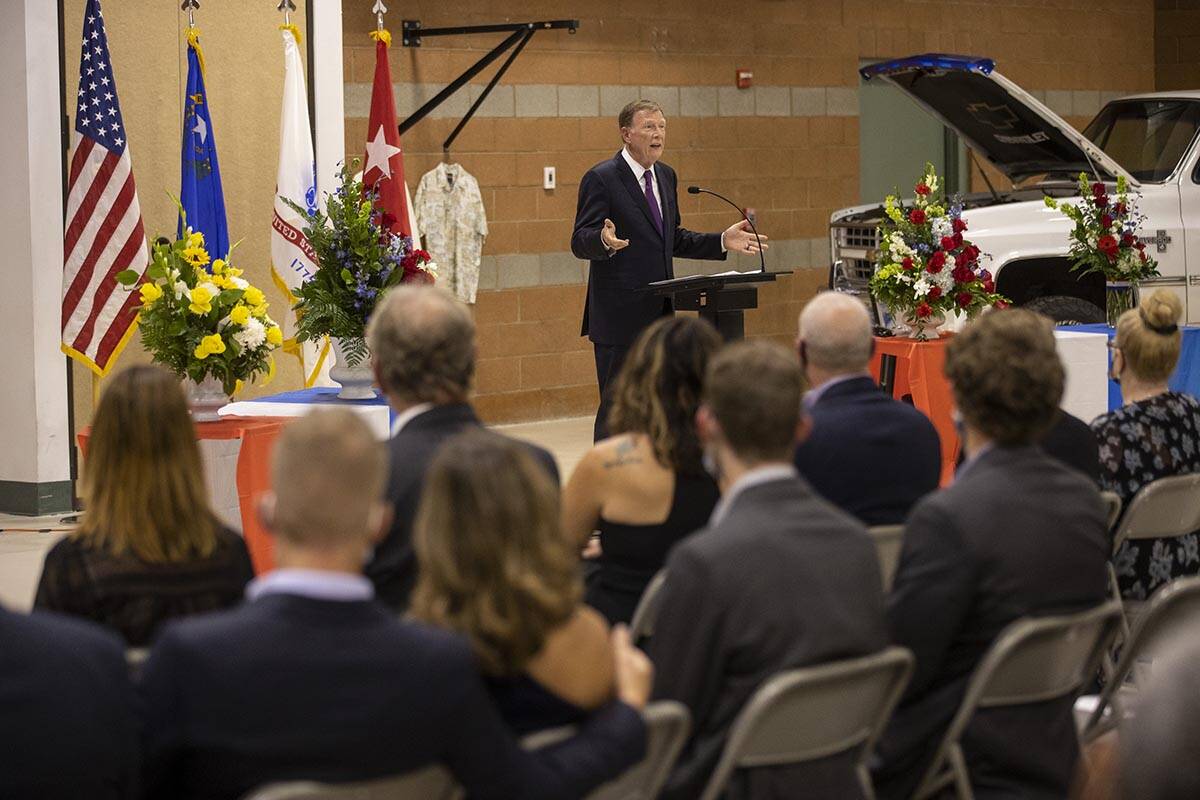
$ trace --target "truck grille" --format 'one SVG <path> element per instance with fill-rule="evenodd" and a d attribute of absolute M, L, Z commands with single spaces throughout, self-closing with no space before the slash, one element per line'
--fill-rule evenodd
<path fill-rule="evenodd" d="M 876 227 L 848 226 L 841 229 L 838 242 L 845 247 L 862 247 L 874 250 L 878 244 Z"/>
<path fill-rule="evenodd" d="M 841 261 L 843 277 L 853 284 L 864 286 L 873 274 L 875 253 L 879 244 L 876 227 L 872 225 L 851 225 L 833 224 L 834 251 L 832 255 L 835 262 Z"/>

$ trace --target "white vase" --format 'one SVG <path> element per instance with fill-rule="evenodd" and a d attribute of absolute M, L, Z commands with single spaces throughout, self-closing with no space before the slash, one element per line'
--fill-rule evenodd
<path fill-rule="evenodd" d="M 945 316 L 940 312 L 936 311 L 927 317 L 918 317 L 914 310 L 907 310 L 897 314 L 896 318 L 902 327 L 895 332 L 922 341 L 932 338 L 939 338 L 939 329 L 945 322 Z"/>
<path fill-rule="evenodd" d="M 338 399 L 352 400 L 375 399 L 374 375 L 370 365 L 369 355 L 356 364 L 350 365 L 347 358 L 343 340 L 332 336 L 330 339 L 335 356 L 335 364 L 329 371 L 330 378 L 343 387 L 338 395 Z"/>
<path fill-rule="evenodd" d="M 221 380 L 210 375 L 205 377 L 201 382 L 197 383 L 188 378 L 184 381 L 191 415 L 194 422 L 211 422 L 220 420 L 218 410 L 229 402 L 229 396 L 225 393 Z"/>

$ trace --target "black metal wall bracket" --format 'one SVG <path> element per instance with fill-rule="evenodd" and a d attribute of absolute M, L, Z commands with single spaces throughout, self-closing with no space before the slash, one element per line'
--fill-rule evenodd
<path fill-rule="evenodd" d="M 508 50 L 512 51 L 448 137 L 443 143 L 443 153 L 448 154 L 449 148 L 535 33 L 540 30 L 565 29 L 573 35 L 579 27 L 579 20 L 561 20 L 423 29 L 419 20 L 402 20 L 403 42 L 404 47 L 420 47 L 424 37 L 501 33 L 510 33 L 507 38 L 479 59 L 461 75 L 399 124 L 399 130 L 402 135 L 430 113 Z"/>

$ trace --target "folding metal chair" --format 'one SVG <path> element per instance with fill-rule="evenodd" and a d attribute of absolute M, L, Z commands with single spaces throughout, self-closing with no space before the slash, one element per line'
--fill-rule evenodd
<path fill-rule="evenodd" d="M 442 766 L 432 766 L 401 775 L 361 782 L 338 784 L 332 784 L 308 781 L 281 782 L 263 787 L 246 796 L 245 800 L 456 800 L 462 797 L 462 791 L 449 773 Z"/>
<path fill-rule="evenodd" d="M 653 800 L 659 793 L 691 732 L 691 718 L 687 707 L 675 701 L 658 701 L 648 704 L 643 713 L 647 728 L 647 746 L 645 758 L 613 780 L 603 785 L 589 794 L 585 800 Z M 556 743 L 575 734 L 574 725 L 531 734 L 522 740 L 522 745 L 528 749 L 536 749 Z"/>
<path fill-rule="evenodd" d="M 970 778 L 960 740 L 977 710 L 1039 703 L 1071 695 L 1091 676 L 1119 628 L 1120 604 L 1110 600 L 1103 604 L 1079 613 L 1018 620 L 1005 628 L 993 643 L 972 675 L 959 708 L 944 735 L 941 743 L 914 796 L 918 800 L 933 797 L 952 784 L 959 800 L 973 800 Z"/>
<path fill-rule="evenodd" d="M 1155 656 L 1185 628 L 1195 629 L 1200 626 L 1200 576 L 1173 580 L 1154 593 L 1126 642 L 1117 666 L 1107 681 L 1095 707 L 1084 724 L 1082 735 L 1085 742 L 1090 742 L 1117 726 L 1123 717 L 1119 697 L 1127 677 L 1132 675 L 1136 682 L 1139 676 L 1137 667 Z"/>
<path fill-rule="evenodd" d="M 735 770 L 798 764 L 844 753 L 856 754 L 856 773 L 867 798 L 875 797 L 866 761 L 909 680 L 914 661 L 911 651 L 893 646 L 870 656 L 781 672 L 764 683 L 742 709 L 731 728 L 718 763 L 700 800 L 716 800 L 725 790 Z"/>
<path fill-rule="evenodd" d="M 637 644 L 653 636 L 655 629 L 660 601 L 660 594 L 666 579 L 666 569 L 661 569 L 652 579 L 643 592 L 630 623 L 630 636 L 633 643 Z"/>
<path fill-rule="evenodd" d="M 902 548 L 904 525 L 881 525 L 868 528 L 875 543 L 880 566 L 883 589 L 885 594 L 891 591 Z"/>

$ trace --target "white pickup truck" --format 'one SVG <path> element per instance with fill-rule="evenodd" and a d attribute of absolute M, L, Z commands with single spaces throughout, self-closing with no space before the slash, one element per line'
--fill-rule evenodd
<path fill-rule="evenodd" d="M 1104 280 L 1098 273 L 1081 277 L 1071 271 L 1068 255 L 1070 220 L 1044 203 L 1044 195 L 1060 198 L 1074 196 L 1080 171 L 1111 184 L 1122 174 L 1141 197 L 1138 207 L 1146 219 L 1139 235 L 1158 264 L 1159 277 L 1142 284 L 1171 288 L 1183 299 L 1187 322 L 1200 322 L 1200 109 L 1200 92 L 1173 92 L 1128 96 L 1108 102 L 1081 134 L 1036 98 L 996 72 L 992 61 L 981 58 L 928 54 L 863 67 L 863 78 L 887 80 L 958 134 L 977 157 L 989 162 L 1012 185 L 963 195 L 969 239 L 988 257 L 983 263 L 996 275 L 997 290 L 1015 302 L 1040 311 L 1059 321 L 1104 322 Z M 838 210 L 831 216 L 831 287 L 862 294 L 874 269 L 877 225 L 883 214 L 881 203 Z M 919 175 L 922 165 L 913 164 L 913 175 Z"/>

